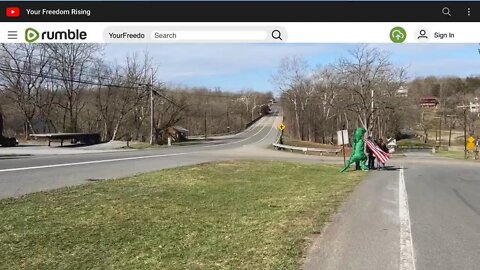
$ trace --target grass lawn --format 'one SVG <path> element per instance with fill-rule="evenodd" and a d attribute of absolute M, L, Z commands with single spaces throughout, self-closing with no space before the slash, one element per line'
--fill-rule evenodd
<path fill-rule="evenodd" d="M 435 153 L 435 155 L 443 157 L 455 158 L 460 159 L 464 159 L 464 151 L 439 151 Z"/>
<path fill-rule="evenodd" d="M 460 150 L 452 150 L 448 151 L 440 151 L 436 153 L 436 155 L 444 157 L 459 159 L 465 160 L 465 158 L 464 151 Z M 471 154 L 468 160 L 473 160 L 475 154 Z"/>
<path fill-rule="evenodd" d="M 400 147 L 432 147 L 432 144 L 428 143 L 424 143 L 422 140 L 416 139 L 403 139 L 397 141 L 397 145 Z"/>
<path fill-rule="evenodd" d="M 278 162 L 258 161 L 232 161 L 164 170 L 124 179 L 104 181 L 45 193 L 38 193 L 15 199 L 0 200 L 0 269 L 256 269 L 298 269 L 301 257 L 311 235 L 319 231 L 363 176 L 363 172 L 338 173 L 339 167 L 332 165 L 318 165 Z"/>

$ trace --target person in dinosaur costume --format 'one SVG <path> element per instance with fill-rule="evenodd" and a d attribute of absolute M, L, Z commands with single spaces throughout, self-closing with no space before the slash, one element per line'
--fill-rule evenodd
<path fill-rule="evenodd" d="M 360 168 L 363 170 L 368 170 L 368 167 L 366 163 L 367 161 L 367 157 L 364 150 L 365 148 L 365 143 L 363 138 L 366 131 L 364 128 L 357 128 L 354 133 L 353 135 L 352 142 L 352 152 L 347 162 L 344 167 L 340 172 L 343 172 L 348 169 L 351 164 L 353 163 L 360 164 Z"/>

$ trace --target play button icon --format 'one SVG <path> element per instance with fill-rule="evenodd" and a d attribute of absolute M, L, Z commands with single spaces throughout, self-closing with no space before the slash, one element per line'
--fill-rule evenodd
<path fill-rule="evenodd" d="M 7 7 L 6 10 L 6 16 L 9 17 L 19 17 L 20 15 L 20 8 L 18 7 Z"/>
<path fill-rule="evenodd" d="M 40 36 L 39 32 L 36 30 L 32 28 L 27 28 L 25 31 L 25 38 L 26 42 L 31 43 L 32 43 L 37 40 Z"/>

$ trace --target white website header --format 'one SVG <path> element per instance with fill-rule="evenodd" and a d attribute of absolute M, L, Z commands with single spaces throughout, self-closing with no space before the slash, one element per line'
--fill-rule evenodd
<path fill-rule="evenodd" d="M 130 42 L 139 43 L 190 43 L 194 42 L 237 43 L 265 42 L 292 43 L 415 43 L 423 42 L 434 43 L 480 43 L 480 23 L 424 23 L 420 22 L 396 23 L 272 23 L 111 23 L 36 23 L 11 22 L 13 23 L 0 23 L 0 43 L 17 43 L 21 42 L 36 43 L 111 43 L 115 42 L 126 43 Z"/>

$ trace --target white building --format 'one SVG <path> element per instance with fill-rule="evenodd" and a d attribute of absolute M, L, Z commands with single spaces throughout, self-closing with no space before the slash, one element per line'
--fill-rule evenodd
<path fill-rule="evenodd" d="M 408 97 L 408 92 L 409 92 L 408 88 L 404 88 L 402 85 L 396 92 L 396 96 L 403 97 Z"/>
<path fill-rule="evenodd" d="M 472 113 L 480 113 L 480 106 L 479 99 L 477 96 L 472 103 L 472 101 L 469 102 L 469 111 Z"/>

